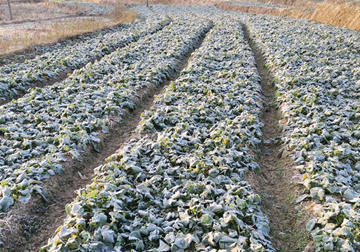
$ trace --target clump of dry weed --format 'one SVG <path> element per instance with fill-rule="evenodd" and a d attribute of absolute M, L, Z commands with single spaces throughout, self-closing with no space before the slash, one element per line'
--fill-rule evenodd
<path fill-rule="evenodd" d="M 322 3 L 319 3 L 317 7 L 309 19 L 319 22 L 343 27 L 360 31 L 360 3 L 358 2 L 347 1 L 339 0 L 328 0 Z"/>
<path fill-rule="evenodd" d="M 317 3 L 313 1 L 289 0 L 271 0 L 270 3 L 277 4 L 285 4 L 293 8 L 288 8 L 284 9 L 280 8 L 253 6 L 236 5 L 225 3 L 227 2 L 216 4 L 217 7 L 226 10 L 270 15 L 305 19 L 327 24 L 338 26 L 360 31 L 360 3 L 346 0 L 327 0 L 323 2 Z M 264 0 L 260 0 L 257 2 L 268 2 Z"/>

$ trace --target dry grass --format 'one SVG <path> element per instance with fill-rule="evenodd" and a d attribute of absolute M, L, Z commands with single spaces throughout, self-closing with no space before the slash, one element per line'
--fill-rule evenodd
<path fill-rule="evenodd" d="M 216 4 L 217 7 L 226 10 L 232 11 L 245 12 L 257 14 L 263 14 L 267 15 L 280 16 L 298 18 L 309 19 L 309 18 L 312 14 L 314 10 L 313 8 L 300 7 L 288 8 L 274 8 L 255 6 L 234 5 L 225 3 L 219 3 L 221 4 Z"/>
<path fill-rule="evenodd" d="M 155 4 L 159 4 L 178 5 L 214 5 L 218 3 L 226 2 L 229 0 L 149 0 L 149 3 L 150 5 Z M 120 3 L 125 4 L 145 4 L 146 2 L 146 0 L 118 0 Z M 100 1 L 98 0 L 91 0 L 94 1 Z M 107 1 L 112 1 L 110 0 L 109 0 Z"/>
<path fill-rule="evenodd" d="M 59 2 L 45 2 L 43 3 L 42 3 L 45 7 L 50 8 L 59 9 L 63 9 L 68 11 L 72 13 L 77 13 L 88 10 L 87 9 L 87 8 L 79 6 L 74 6 L 76 5 L 71 6 L 67 4 Z"/>
<path fill-rule="evenodd" d="M 129 23 L 134 21 L 137 17 L 137 13 L 133 11 L 126 9 L 123 4 L 121 4 L 117 3 L 116 5 L 115 3 L 115 8 L 108 16 L 112 21 L 112 23 L 116 24 L 125 23 Z"/>
<path fill-rule="evenodd" d="M 103 28 L 104 26 L 103 22 L 99 22 L 94 20 L 81 20 L 74 22 L 58 22 L 43 28 L 31 30 L 21 30 L 15 31 L 2 38 L 0 44 L 0 54 L 4 54 L 31 47 L 42 44 L 54 43 L 55 42 L 65 38 Z"/>
<path fill-rule="evenodd" d="M 273 0 L 269 3 L 278 4 L 286 4 L 292 7 L 287 9 L 252 6 L 248 6 L 234 5 L 226 3 L 220 3 L 215 5 L 218 7 L 227 10 L 269 15 L 290 17 L 310 20 L 341 27 L 345 27 L 351 29 L 360 31 L 360 3 L 356 2 L 341 0 L 328 0 L 318 3 L 311 1 L 303 1 L 299 0 L 295 1 L 289 0 Z M 257 1 L 259 2 L 266 2 L 265 1 Z"/>
<path fill-rule="evenodd" d="M 319 22 L 339 26 L 360 31 L 360 3 L 351 2 L 347 1 L 328 0 L 323 3 L 319 3 L 317 7 L 309 19 Z"/>
<path fill-rule="evenodd" d="M 43 3 L 13 3 L 11 4 L 13 16 L 13 20 L 10 20 L 9 12 L 7 4 L 2 3 L 0 6 L 0 23 L 15 23 L 32 20 L 36 20 L 54 18 L 72 15 L 77 14 L 78 10 L 71 9 L 64 6 L 57 5 L 55 9 L 51 5 L 53 4 Z"/>
<path fill-rule="evenodd" d="M 111 13 L 103 17 L 73 18 L 65 21 L 37 23 L 31 26 L 31 28 L 27 27 L 14 29 L 15 28 L 4 29 L 0 29 L 0 55 L 6 57 L 12 53 L 20 53 L 25 50 L 32 48 L 35 46 L 54 43 L 60 41 L 76 36 L 106 28 L 119 24 L 132 22 L 137 18 L 137 14 L 135 12 L 128 10 L 121 4 L 115 4 L 115 9 Z"/>

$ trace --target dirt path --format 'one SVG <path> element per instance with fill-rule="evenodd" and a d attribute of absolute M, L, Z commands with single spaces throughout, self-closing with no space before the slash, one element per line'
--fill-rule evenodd
<path fill-rule="evenodd" d="M 57 17 L 52 17 L 33 20 L 35 19 L 28 19 L 16 21 L 12 21 L 0 23 L 0 30 L 15 29 L 22 29 L 20 30 L 28 29 L 32 29 L 35 23 L 36 24 L 44 23 L 48 23 L 48 25 L 52 24 L 55 21 L 66 21 L 69 19 L 75 19 L 72 21 L 77 21 L 77 19 L 82 18 L 87 18 L 102 17 L 102 15 L 90 15 L 92 14 L 87 15 L 86 13 L 80 13 L 82 14 L 65 15 Z"/>
<path fill-rule="evenodd" d="M 151 88 L 141 93 L 136 102 L 136 109 L 133 111 L 126 111 L 121 117 L 125 119 L 120 124 L 116 124 L 110 129 L 110 133 L 103 136 L 102 144 L 98 153 L 93 151 L 84 156 L 84 162 L 69 162 L 64 168 L 64 174 L 60 176 L 54 176 L 45 182 L 43 186 L 48 195 L 48 202 L 44 201 L 41 197 L 37 197 L 31 201 L 26 205 L 20 205 L 15 207 L 8 213 L 6 218 L 0 220 L 0 225 L 6 230 L 3 241 L 5 244 L 0 251 L 38 251 L 47 241 L 55 231 L 57 227 L 61 225 L 65 216 L 65 205 L 74 200 L 75 195 L 75 191 L 90 183 L 94 173 L 94 168 L 104 163 L 105 158 L 109 156 L 125 145 L 131 139 L 135 136 L 135 130 L 141 118 L 143 111 L 149 109 L 153 104 L 154 96 L 160 93 L 166 85 L 179 76 L 181 70 L 187 66 L 191 52 L 177 65 L 177 73 L 157 88 Z M 197 44 L 193 51 L 197 49 L 201 44 L 206 34 L 204 35 Z"/>
<path fill-rule="evenodd" d="M 262 199 L 262 209 L 269 219 L 273 245 L 279 251 L 289 252 L 302 251 L 312 251 L 309 236 L 305 229 L 306 223 L 310 218 L 308 208 L 312 207 L 309 202 L 302 202 L 296 203 L 297 198 L 301 195 L 301 188 L 297 183 L 301 180 L 301 176 L 297 171 L 294 163 L 291 158 L 287 156 L 281 143 L 282 127 L 285 122 L 282 121 L 281 112 L 278 106 L 275 94 L 276 90 L 271 72 L 266 68 L 264 58 L 262 53 L 253 40 L 249 39 L 249 33 L 246 26 L 243 25 L 245 36 L 251 47 L 255 56 L 258 72 L 262 79 L 261 84 L 264 98 L 264 111 L 261 120 L 263 124 L 264 143 L 262 144 L 258 154 L 258 162 L 260 166 L 260 171 L 249 173 L 248 180 L 252 185 Z"/>

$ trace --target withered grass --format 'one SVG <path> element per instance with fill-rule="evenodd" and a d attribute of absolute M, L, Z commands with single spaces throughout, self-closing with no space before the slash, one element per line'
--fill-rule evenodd
<path fill-rule="evenodd" d="M 0 31 L 0 55 L 7 55 L 13 53 L 20 52 L 24 50 L 32 48 L 39 45 L 50 44 L 65 40 L 72 37 L 77 36 L 102 29 L 111 27 L 115 25 L 127 23 L 134 21 L 137 17 L 137 13 L 124 7 L 124 5 L 115 3 L 115 10 L 105 16 L 93 17 L 84 17 L 72 18 L 68 20 L 65 19 L 60 21 L 48 22 L 45 24 L 35 24 L 33 29 L 12 29 Z"/>
<path fill-rule="evenodd" d="M 272 8 L 255 6 L 239 5 L 229 4 L 225 2 L 217 4 L 215 5 L 222 9 L 233 11 L 246 12 L 257 14 L 261 14 L 287 17 L 305 19 L 341 27 L 345 27 L 354 30 L 360 31 L 360 3 L 351 1 L 341 0 L 327 0 L 323 2 L 303 1 L 299 0 L 295 1 L 283 0 L 274 0 L 270 3 L 279 4 L 287 4 L 292 8 Z M 268 2 L 264 0 L 263 2 Z"/>

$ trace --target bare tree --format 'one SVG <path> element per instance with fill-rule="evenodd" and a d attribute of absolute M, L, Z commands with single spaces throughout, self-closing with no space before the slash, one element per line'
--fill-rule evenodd
<path fill-rule="evenodd" d="M 10 16 L 10 20 L 12 20 L 13 19 L 11 6 L 10 1 L 11 0 L 7 0 L 9 9 Z"/>
<path fill-rule="evenodd" d="M 146 6 L 149 7 L 149 0 L 146 0 Z M 10 0 L 8 0 L 8 1 L 9 1 Z"/>

